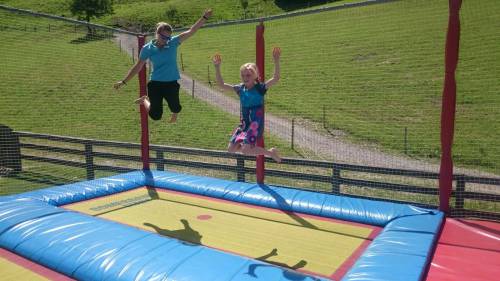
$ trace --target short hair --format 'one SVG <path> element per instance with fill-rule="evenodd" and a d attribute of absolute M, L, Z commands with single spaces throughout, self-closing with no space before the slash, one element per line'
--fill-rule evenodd
<path fill-rule="evenodd" d="M 165 22 L 158 22 L 156 26 L 156 34 L 159 34 L 164 31 L 172 32 L 172 26 L 169 24 Z"/>
<path fill-rule="evenodd" d="M 259 73 L 257 65 L 254 63 L 244 63 L 240 68 L 240 72 L 242 72 L 244 70 L 248 70 L 252 72 L 255 76 L 257 81 L 259 80 Z"/>

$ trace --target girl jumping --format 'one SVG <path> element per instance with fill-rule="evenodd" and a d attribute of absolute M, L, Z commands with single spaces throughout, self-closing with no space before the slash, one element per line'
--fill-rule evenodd
<path fill-rule="evenodd" d="M 232 153 L 238 152 L 250 156 L 264 155 L 272 157 L 278 163 L 282 162 L 277 150 L 274 148 L 267 150 L 256 145 L 256 141 L 262 136 L 264 129 L 264 96 L 268 89 L 279 81 L 280 77 L 280 65 L 279 63 L 281 52 L 280 48 L 276 47 L 273 49 L 274 71 L 273 77 L 264 83 L 259 82 L 258 77 L 259 75 L 257 67 L 254 63 L 247 63 L 241 66 L 240 72 L 242 83 L 235 85 L 224 83 L 220 70 L 222 60 L 220 55 L 216 54 L 213 58 L 215 69 L 217 85 L 224 90 L 229 91 L 234 91 L 239 96 L 241 111 L 241 123 L 234 131 L 228 145 L 228 151 Z"/>

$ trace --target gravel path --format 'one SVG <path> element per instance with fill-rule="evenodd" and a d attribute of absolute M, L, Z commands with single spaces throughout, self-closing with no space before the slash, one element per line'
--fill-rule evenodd
<path fill-rule="evenodd" d="M 439 166 L 417 161 L 411 159 L 387 154 L 379 151 L 373 148 L 369 148 L 354 144 L 342 139 L 342 136 L 333 136 L 327 133 L 323 134 L 310 129 L 306 126 L 295 123 L 294 132 L 294 146 L 314 152 L 319 158 L 328 159 L 333 159 L 337 162 L 370 166 L 379 166 L 395 168 L 424 170 L 427 171 L 439 171 Z M 194 93 L 195 97 L 236 116 L 240 114 L 239 102 L 221 93 L 214 88 L 195 82 Z M 270 133 L 286 142 L 290 142 L 292 133 L 292 124 L 290 120 L 281 118 L 267 112 L 266 115 L 266 128 Z M 182 73 L 180 82 L 181 88 L 192 95 L 192 89 L 193 79 Z"/>

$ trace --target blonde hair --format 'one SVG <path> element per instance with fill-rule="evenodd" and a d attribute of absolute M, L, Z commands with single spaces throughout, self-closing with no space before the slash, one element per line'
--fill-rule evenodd
<path fill-rule="evenodd" d="M 257 82 L 259 81 L 259 72 L 256 64 L 254 63 L 244 63 L 240 68 L 240 72 L 241 74 L 244 70 L 248 70 L 253 73 Z"/>
<path fill-rule="evenodd" d="M 156 26 L 156 33 L 157 35 L 164 31 L 171 32 L 172 32 L 172 28 L 171 25 L 165 22 L 158 22 Z"/>

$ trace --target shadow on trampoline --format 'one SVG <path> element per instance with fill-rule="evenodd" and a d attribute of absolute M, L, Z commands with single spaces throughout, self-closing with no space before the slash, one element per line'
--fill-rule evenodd
<path fill-rule="evenodd" d="M 183 229 L 173 230 L 165 229 L 161 228 L 156 225 L 147 222 L 143 224 L 143 225 L 154 229 L 156 233 L 160 234 L 160 235 L 178 239 L 183 242 L 187 242 L 186 245 L 194 245 L 192 244 L 200 245 L 202 244 L 201 239 L 203 236 L 197 231 L 192 228 L 189 223 L 185 218 L 180 220 L 184 227 Z"/>

